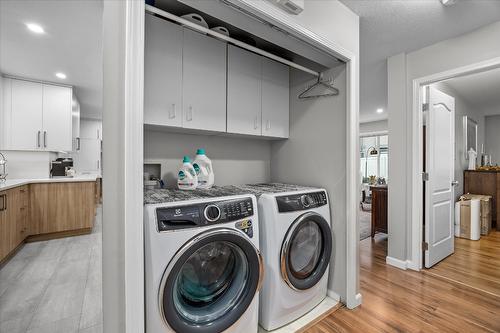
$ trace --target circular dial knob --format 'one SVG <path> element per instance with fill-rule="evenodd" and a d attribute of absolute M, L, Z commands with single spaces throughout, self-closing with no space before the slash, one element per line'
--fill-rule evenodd
<path fill-rule="evenodd" d="M 220 208 L 218 206 L 214 205 L 209 205 L 205 207 L 204 211 L 204 215 L 207 220 L 211 222 L 215 222 L 216 221 L 220 218 L 221 214 Z"/>
<path fill-rule="evenodd" d="M 313 197 L 312 199 L 309 195 L 302 195 L 300 198 L 300 200 L 302 204 L 304 207 L 308 207 L 314 203 Z"/>

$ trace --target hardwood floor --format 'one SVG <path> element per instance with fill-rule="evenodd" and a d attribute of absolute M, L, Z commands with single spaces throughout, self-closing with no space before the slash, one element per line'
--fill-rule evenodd
<path fill-rule="evenodd" d="M 385 261 L 387 242 L 386 236 L 378 234 L 374 240 L 366 239 L 360 242 L 360 286 L 363 297 L 363 304 L 354 310 L 340 308 L 305 331 L 311 333 L 338 332 L 500 332 L 500 297 L 487 293 L 428 274 L 412 271 L 405 271 L 386 265 Z"/>
<path fill-rule="evenodd" d="M 473 241 L 459 238 L 455 238 L 455 253 L 430 269 L 423 272 L 457 282 L 465 284 L 500 297 L 500 231 L 494 230 L 487 236 L 481 236 L 480 241 Z"/>

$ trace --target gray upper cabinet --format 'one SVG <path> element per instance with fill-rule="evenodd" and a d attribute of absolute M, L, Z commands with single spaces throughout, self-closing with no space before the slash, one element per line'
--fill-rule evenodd
<path fill-rule="evenodd" d="M 270 137 L 285 138 L 289 138 L 289 67 L 275 61 L 262 57 L 262 135 Z"/>
<path fill-rule="evenodd" d="M 185 128 L 225 132 L 226 126 L 226 43 L 193 31 L 188 29 L 184 29 L 183 48 L 183 78 L 182 82 L 183 100 L 183 127 Z"/>
<path fill-rule="evenodd" d="M 146 15 L 145 27 L 146 31 L 145 40 L 145 56 L 144 107 L 144 123 L 148 124 L 181 127 L 182 123 L 182 55 L 183 33 L 182 27 L 151 15 Z"/>
<path fill-rule="evenodd" d="M 252 135 L 261 135 L 261 57 L 255 54 L 229 44 L 228 49 L 227 98 L 227 132 Z"/>

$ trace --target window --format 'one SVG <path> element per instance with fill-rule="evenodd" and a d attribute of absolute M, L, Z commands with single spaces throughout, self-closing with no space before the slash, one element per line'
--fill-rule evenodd
<path fill-rule="evenodd" d="M 360 137 L 360 165 L 362 181 L 364 183 L 368 183 L 369 176 L 374 176 L 378 178 L 384 178 L 387 182 L 388 174 L 388 135 L 379 135 L 375 136 Z"/>

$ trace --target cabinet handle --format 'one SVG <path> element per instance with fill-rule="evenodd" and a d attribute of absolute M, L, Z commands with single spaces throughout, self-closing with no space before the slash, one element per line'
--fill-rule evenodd
<path fill-rule="evenodd" d="M 186 115 L 186 120 L 188 121 L 192 121 L 193 117 L 193 108 L 194 107 L 190 106 L 188 107 L 188 111 Z"/>
<path fill-rule="evenodd" d="M 44 148 L 48 147 L 47 146 L 47 133 L 48 132 L 44 131 L 44 138 L 43 136 L 44 144 Z"/>
<path fill-rule="evenodd" d="M 266 125 L 266 130 L 270 130 L 271 128 L 271 121 L 269 120 L 267 120 Z"/>
<path fill-rule="evenodd" d="M 100 167 L 100 162 L 101 161 L 97 160 L 97 169 L 101 168 Z"/>
<path fill-rule="evenodd" d="M 40 137 L 41 131 L 38 131 L 37 136 L 37 147 L 40 148 Z"/>
<path fill-rule="evenodd" d="M 2 199 L 2 205 L 0 209 L 0 211 L 5 211 L 7 208 L 7 196 L 8 195 L 4 194 L 0 196 Z"/>
<path fill-rule="evenodd" d="M 77 151 L 81 150 L 80 149 L 80 138 L 78 137 L 76 138 L 77 142 Z"/>
<path fill-rule="evenodd" d="M 171 108 L 169 112 L 169 119 L 174 119 L 176 116 L 176 112 L 175 103 L 172 103 Z"/>
<path fill-rule="evenodd" d="M 259 125 L 258 127 L 258 116 L 255 116 L 254 121 L 254 129 L 258 129 Z"/>

